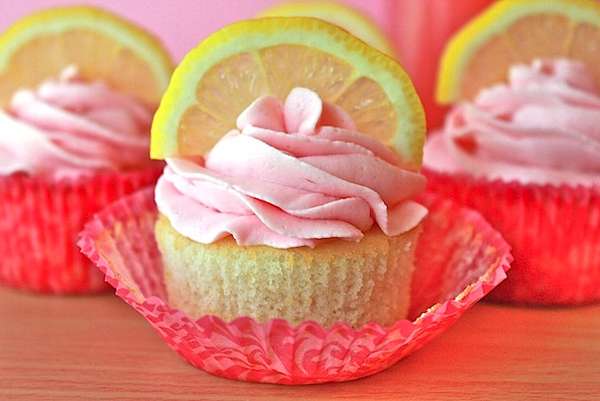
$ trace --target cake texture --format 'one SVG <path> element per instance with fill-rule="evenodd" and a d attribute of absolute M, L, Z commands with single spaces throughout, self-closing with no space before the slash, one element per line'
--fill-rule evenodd
<path fill-rule="evenodd" d="M 228 321 L 240 316 L 250 316 L 261 322 L 274 318 L 284 318 L 294 325 L 306 320 L 314 320 L 327 327 L 338 321 L 344 321 L 355 328 L 372 321 L 388 326 L 407 316 L 415 246 L 420 230 L 420 226 L 400 235 L 388 237 L 378 228 L 373 228 L 358 242 L 335 239 L 325 241 L 313 249 L 306 247 L 279 249 L 267 246 L 239 246 L 231 236 L 209 244 L 203 244 L 190 240 L 174 230 L 167 218 L 161 215 L 156 224 L 156 239 L 163 258 L 165 284 L 171 306 L 180 309 L 194 319 L 204 315 L 216 315 Z"/>

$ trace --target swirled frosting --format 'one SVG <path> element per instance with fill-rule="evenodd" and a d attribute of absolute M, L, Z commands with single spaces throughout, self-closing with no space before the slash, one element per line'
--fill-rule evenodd
<path fill-rule="evenodd" d="M 50 79 L 42 83 L 35 90 L 21 89 L 14 94 L 6 110 L 0 110 L 0 176 L 20 172 L 55 180 L 89 174 L 95 171 L 123 169 L 139 166 L 148 163 L 149 129 L 152 118 L 152 112 L 132 98 L 114 91 L 101 82 L 84 82 L 80 80 L 74 67 L 67 67 L 57 79 Z"/>
<path fill-rule="evenodd" d="M 425 178 L 419 173 L 402 169 L 395 153 L 377 141 L 357 132 L 350 117 L 336 106 L 325 103 L 311 90 L 296 87 L 283 103 L 274 97 L 261 97 L 251 104 L 237 119 L 237 129 L 227 133 L 201 161 L 170 159 L 157 185 L 155 196 L 159 211 L 166 216 L 179 233 L 199 243 L 211 243 L 230 234 L 241 245 L 267 245 L 279 248 L 306 246 L 313 247 L 322 239 L 339 238 L 357 241 L 376 223 L 386 235 L 397 235 L 416 227 L 427 213 L 425 208 L 410 199 L 424 190 Z"/>
<path fill-rule="evenodd" d="M 425 149 L 425 165 L 438 170 L 462 171 L 492 179 L 514 180 L 546 184 L 585 184 L 600 183 L 600 93 L 583 64 L 565 59 L 551 60 L 536 60 L 530 65 L 515 65 L 510 69 L 508 84 L 498 85 L 481 91 L 474 101 L 458 105 L 448 114 L 442 135 L 434 135 Z"/>

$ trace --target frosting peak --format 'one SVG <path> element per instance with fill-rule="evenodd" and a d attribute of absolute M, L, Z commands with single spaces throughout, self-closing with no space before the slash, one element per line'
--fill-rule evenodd
<path fill-rule="evenodd" d="M 510 70 L 508 83 L 482 90 L 474 101 L 458 105 L 448 114 L 442 137 L 433 140 L 426 149 L 426 166 L 445 169 L 443 158 L 439 149 L 443 144 L 455 165 L 453 169 L 465 170 L 475 175 L 528 182 L 560 184 L 565 183 L 571 184 L 600 182 L 600 95 L 592 77 L 581 63 L 563 59 L 553 60 L 537 60 L 529 65 L 515 65 Z"/>
<path fill-rule="evenodd" d="M 84 82 L 78 79 L 75 67 L 67 67 L 58 78 L 45 81 L 34 90 L 22 89 L 15 93 L 7 110 L 0 112 L 0 174 L 10 174 L 14 172 L 23 172 L 52 179 L 84 175 L 100 169 L 118 169 L 138 166 L 148 163 L 149 129 L 152 118 L 152 112 L 131 98 L 113 91 L 101 82 Z"/>
<path fill-rule="evenodd" d="M 241 246 L 262 244 L 282 248 L 301 246 L 315 246 L 319 239 L 340 238 L 357 241 L 376 223 L 386 235 L 396 235 L 414 228 L 427 213 L 424 207 L 410 200 L 424 189 L 425 179 L 421 174 L 401 169 L 396 154 L 379 142 L 356 131 L 351 118 L 338 107 L 322 102 L 317 94 L 308 89 L 298 88 L 292 90 L 284 103 L 273 97 L 261 97 L 251 104 L 237 119 L 237 129 L 226 134 L 205 157 L 201 163 L 177 159 L 166 160 L 168 165 L 156 188 L 156 199 L 159 210 L 168 217 L 174 228 L 183 235 L 202 243 L 210 243 L 231 234 Z"/>

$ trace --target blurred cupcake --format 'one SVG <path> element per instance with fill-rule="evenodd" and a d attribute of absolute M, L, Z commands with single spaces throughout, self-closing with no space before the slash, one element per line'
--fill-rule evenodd
<path fill-rule="evenodd" d="M 42 292 L 67 293 L 93 292 L 106 288 L 102 278 L 79 253 L 75 245 L 77 234 L 92 214 L 119 197 L 154 182 L 161 168 L 148 158 L 149 133 L 153 112 L 168 81 L 171 68 L 169 57 L 158 41 L 146 32 L 107 12 L 87 7 L 72 7 L 47 10 L 24 18 L 8 29 L 0 38 L 0 106 L 0 221 L 0 252 L 3 256 L 0 266 L 0 282 L 10 286 Z"/>
<path fill-rule="evenodd" d="M 577 304 L 600 300 L 600 222 L 596 217 L 600 212 L 600 57 L 591 44 L 600 39 L 600 6 L 594 1 L 565 1 L 549 2 L 530 0 L 521 2 L 500 2 L 462 29 L 447 47 L 441 67 L 438 94 L 441 101 L 457 103 L 447 116 L 443 130 L 431 136 L 425 149 L 425 161 L 431 188 L 479 210 L 505 237 L 512 246 L 515 259 L 511 275 L 491 296 L 498 300 L 535 304 Z"/>
<path fill-rule="evenodd" d="M 210 37 L 186 57 L 176 71 L 155 118 L 152 137 L 152 154 L 167 158 L 167 166 L 156 188 L 156 202 L 161 215 L 156 226 L 156 240 L 163 256 L 164 280 L 171 304 L 193 318 L 212 314 L 228 320 L 247 315 L 261 322 L 280 317 L 294 324 L 311 319 L 327 327 L 341 320 L 356 328 L 370 321 L 387 326 L 407 316 L 415 246 L 426 208 L 411 199 L 423 192 L 425 180 L 419 172 L 424 129 L 422 109 L 404 72 L 394 61 L 330 24 L 307 18 L 267 19 L 238 23 Z M 215 38 L 245 31 L 270 44 L 261 34 L 270 31 L 276 22 L 285 25 L 277 39 L 282 45 L 266 48 L 255 71 L 245 55 L 254 45 L 246 45 L 246 36 L 239 36 L 239 46 L 249 47 L 226 59 L 230 45 Z M 351 57 L 361 57 L 361 64 L 337 84 L 339 93 L 332 93 L 327 87 L 331 77 L 292 71 L 299 65 L 328 65 L 332 74 L 346 73 Z M 328 54 L 314 45 L 295 46 L 291 35 L 315 29 L 329 50 L 340 44 L 357 49 Z M 241 67 L 259 83 L 266 78 L 272 82 L 255 93 L 256 86 L 238 85 L 237 71 Z M 202 122 L 205 116 L 223 116 L 218 130 Z M 198 103 L 186 104 L 187 91 L 197 88 Z M 221 93 L 234 95 L 215 102 L 210 88 L 219 88 Z M 225 81 L 212 71 L 231 71 Z M 364 74 L 387 81 L 388 89 Z M 403 114 L 405 126 L 393 118 Z M 205 76 L 191 72 L 206 70 Z M 272 48 L 281 55 L 268 54 Z M 217 65 L 206 65 L 216 59 Z"/>

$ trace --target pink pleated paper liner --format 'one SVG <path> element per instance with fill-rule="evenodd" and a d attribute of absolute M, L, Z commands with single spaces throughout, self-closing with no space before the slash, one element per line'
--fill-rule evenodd
<path fill-rule="evenodd" d="M 162 170 L 161 164 L 149 168 L 128 172 L 111 172 L 99 173 L 91 177 L 53 183 L 21 174 L 0 177 L 0 284 L 22 289 L 46 293 L 91 293 L 109 289 L 102 275 L 79 250 L 76 245 L 77 235 L 92 215 L 117 199 L 155 182 Z"/>
<path fill-rule="evenodd" d="M 238 380 L 287 384 L 301 384 L 351 380 L 370 375 L 385 369 L 421 347 L 448 328 L 469 308 L 505 278 L 511 259 L 508 245 L 477 213 L 457 206 L 453 202 L 426 196 L 425 201 L 431 211 L 426 221 L 417 252 L 417 271 L 413 285 L 411 319 L 399 321 L 389 328 L 372 323 L 355 330 L 341 322 L 328 329 L 309 321 L 295 327 L 278 318 L 263 325 L 246 316 L 227 323 L 215 316 L 206 316 L 194 321 L 180 311 L 170 307 L 167 300 L 162 275 L 162 265 L 153 232 L 157 214 L 151 190 L 144 190 L 115 203 L 94 217 L 82 233 L 79 245 L 84 253 L 105 273 L 106 279 L 116 290 L 117 294 L 146 318 L 172 349 L 193 365 L 215 375 Z"/>
<path fill-rule="evenodd" d="M 490 294 L 490 299 L 507 302 L 543 305 L 572 305 L 588 303 L 600 300 L 600 187 L 535 185 L 477 179 L 464 175 L 451 175 L 426 170 L 430 190 L 479 211 L 503 236 L 511 246 L 514 260 L 509 279 Z"/>

